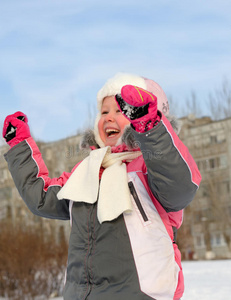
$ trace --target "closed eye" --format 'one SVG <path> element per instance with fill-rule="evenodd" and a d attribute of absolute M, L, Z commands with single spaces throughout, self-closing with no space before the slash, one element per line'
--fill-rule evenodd
<path fill-rule="evenodd" d="M 108 114 L 108 111 L 102 111 L 101 114 L 102 115 Z"/>

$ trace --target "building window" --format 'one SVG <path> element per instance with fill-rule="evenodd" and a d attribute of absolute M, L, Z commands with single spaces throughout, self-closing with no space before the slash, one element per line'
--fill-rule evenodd
<path fill-rule="evenodd" d="M 209 159 L 209 167 L 210 169 L 214 169 L 216 167 L 216 163 L 215 159 Z"/>
<path fill-rule="evenodd" d="M 196 238 L 196 242 L 197 246 L 202 246 L 202 241 L 201 236 L 197 236 Z"/>
<path fill-rule="evenodd" d="M 210 143 L 212 144 L 216 144 L 217 142 L 217 136 L 210 136 Z"/>
<path fill-rule="evenodd" d="M 222 233 L 214 233 L 211 237 L 211 244 L 214 248 L 215 247 L 221 246 L 225 244 L 224 241 L 224 239 Z"/>
<path fill-rule="evenodd" d="M 220 155 L 222 156 L 214 157 L 209 159 L 198 161 L 197 162 L 198 167 L 200 171 L 207 171 L 216 169 L 221 168 L 227 168 L 227 159 L 226 155 Z"/>
<path fill-rule="evenodd" d="M 227 168 L 227 156 L 225 155 L 221 155 L 219 158 L 219 167 L 222 168 Z"/>
<path fill-rule="evenodd" d="M 197 234 L 195 237 L 195 244 L 197 248 L 203 248 L 204 246 L 204 239 L 203 234 Z"/>
<path fill-rule="evenodd" d="M 230 191 L 230 184 L 227 180 L 226 182 L 223 182 L 222 185 L 222 193 L 225 195 L 229 195 Z"/>
<path fill-rule="evenodd" d="M 222 143 L 226 142 L 226 137 L 224 133 L 225 132 L 220 132 L 217 137 L 217 143 Z"/>
<path fill-rule="evenodd" d="M 221 235 L 220 234 L 216 234 L 215 238 L 216 244 L 216 245 L 220 245 L 221 243 Z"/>

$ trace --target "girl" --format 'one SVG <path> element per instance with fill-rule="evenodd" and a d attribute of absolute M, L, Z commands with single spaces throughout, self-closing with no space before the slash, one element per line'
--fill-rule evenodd
<path fill-rule="evenodd" d="M 35 141 L 31 138 L 26 115 L 20 112 L 6 117 L 2 134 L 11 148 L 5 156 L 11 173 L 20 194 L 29 208 L 34 214 L 44 217 L 65 220 L 70 219 L 71 225 L 67 271 L 64 293 L 64 300 L 147 300 L 151 299 L 162 300 L 176 300 L 181 298 L 184 288 L 180 254 L 175 241 L 175 233 L 182 223 L 182 211 L 192 200 L 198 188 L 201 178 L 195 162 L 177 135 L 177 121 L 169 116 L 169 108 L 166 95 L 157 83 L 139 76 L 128 74 L 119 74 L 107 81 L 97 95 L 99 113 L 96 119 L 94 130 L 83 137 L 82 147 L 90 149 L 88 157 L 76 165 L 71 173 L 63 173 L 61 177 L 51 179 Z"/>

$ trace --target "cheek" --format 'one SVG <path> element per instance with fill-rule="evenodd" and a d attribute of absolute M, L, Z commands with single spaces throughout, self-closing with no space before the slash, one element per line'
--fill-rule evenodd
<path fill-rule="evenodd" d="M 121 116 L 119 120 L 119 125 L 122 130 L 126 127 L 125 126 L 130 124 L 129 120 L 128 120 L 123 116 Z"/>
<path fill-rule="evenodd" d="M 104 136 L 103 124 L 104 122 L 102 118 L 101 117 L 98 123 L 98 128 L 99 134 L 102 140 L 103 140 Z"/>

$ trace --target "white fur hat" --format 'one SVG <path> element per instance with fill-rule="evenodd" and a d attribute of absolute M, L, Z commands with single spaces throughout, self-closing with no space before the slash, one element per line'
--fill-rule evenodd
<path fill-rule="evenodd" d="M 134 85 L 144 89 L 154 94 L 157 98 L 158 105 L 158 110 L 167 115 L 169 114 L 169 106 L 168 102 L 167 97 L 160 85 L 152 80 L 136 75 L 124 73 L 117 73 L 114 77 L 110 78 L 100 90 L 97 94 L 97 106 L 100 113 L 102 104 L 104 98 L 108 96 L 113 96 L 121 93 L 121 88 L 126 85 Z M 94 132 L 95 130 L 95 135 L 96 141 L 101 148 L 105 146 L 99 135 L 98 128 L 98 124 L 100 117 L 99 113 L 96 118 Z"/>

